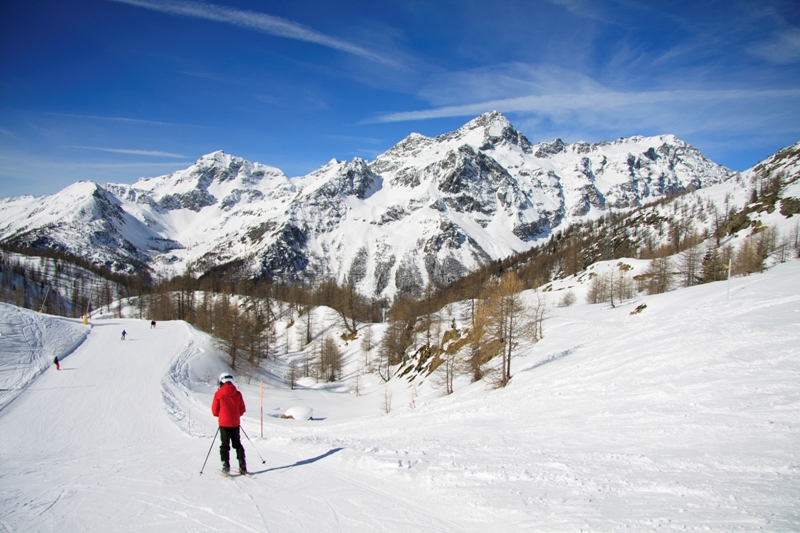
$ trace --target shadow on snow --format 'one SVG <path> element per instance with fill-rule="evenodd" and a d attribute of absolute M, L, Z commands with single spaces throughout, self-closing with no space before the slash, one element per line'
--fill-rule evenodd
<path fill-rule="evenodd" d="M 329 450 L 323 454 L 316 457 L 311 458 L 298 461 L 293 464 L 289 465 L 282 466 L 270 468 L 263 470 L 254 472 L 250 472 L 250 475 L 261 474 L 273 471 L 289 469 L 298 466 L 302 466 L 314 463 L 325 458 L 334 454 L 342 450 L 342 447 L 337 447 Z"/>

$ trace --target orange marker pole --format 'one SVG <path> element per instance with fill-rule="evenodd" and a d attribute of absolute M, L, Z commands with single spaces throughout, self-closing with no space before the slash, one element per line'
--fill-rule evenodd
<path fill-rule="evenodd" d="M 263 380 L 260 380 L 260 404 L 261 426 L 261 437 L 263 440 Z"/>

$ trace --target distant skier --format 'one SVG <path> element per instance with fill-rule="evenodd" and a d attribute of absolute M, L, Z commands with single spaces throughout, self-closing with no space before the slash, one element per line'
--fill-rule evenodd
<path fill-rule="evenodd" d="M 123 330 L 121 336 L 121 340 L 123 340 L 124 341 L 126 337 L 127 333 L 125 330 Z"/>
<path fill-rule="evenodd" d="M 55 356 L 54 361 L 55 367 L 56 365 L 56 370 L 60 370 L 60 366 L 58 358 L 58 356 Z"/>
<path fill-rule="evenodd" d="M 223 473 L 227 475 L 230 471 L 229 454 L 231 445 L 236 451 L 240 474 L 248 474 L 245 459 L 245 452 L 240 440 L 240 418 L 246 410 L 241 392 L 237 390 L 234 384 L 232 375 L 228 373 L 222 373 L 219 377 L 219 388 L 215 394 L 211 406 L 212 414 L 219 418 L 219 428 L 221 441 L 220 452 Z"/>
<path fill-rule="evenodd" d="M 156 321 L 152 320 L 150 324 L 150 328 L 153 329 L 156 327 Z"/>

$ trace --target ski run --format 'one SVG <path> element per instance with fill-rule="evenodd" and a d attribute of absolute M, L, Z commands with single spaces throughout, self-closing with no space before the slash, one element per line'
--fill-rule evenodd
<path fill-rule="evenodd" d="M 544 323 L 545 337 L 538 344 L 521 346 L 512 362 L 512 380 L 506 388 L 493 390 L 483 382 L 457 381 L 453 395 L 444 396 L 433 380 L 380 379 L 361 375 L 358 395 L 353 389 L 358 340 L 342 347 L 347 359 L 344 382 L 328 385 L 304 378 L 293 391 L 275 377 L 284 370 L 271 360 L 251 379 L 233 372 L 247 405 L 242 438 L 251 475 L 221 480 L 216 421 L 209 409 L 219 373 L 230 369 L 207 335 L 182 322 L 160 322 L 152 329 L 149 320 L 93 318 L 90 325 L 0 304 L 0 530 L 11 532 L 147 531 L 152 532 L 324 532 L 328 531 L 431 532 L 800 531 L 800 261 L 789 261 L 763 273 L 625 301 L 613 308 L 605 304 L 552 307 Z M 310 421 L 279 418 L 292 406 L 314 409 Z M 263 435 L 259 389 L 263 378 Z"/>

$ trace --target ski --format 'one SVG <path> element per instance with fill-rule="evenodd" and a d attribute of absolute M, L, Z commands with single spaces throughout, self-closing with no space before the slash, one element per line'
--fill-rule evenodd
<path fill-rule="evenodd" d="M 224 478 L 248 477 L 250 477 L 252 474 L 248 472 L 246 473 L 232 472 L 228 472 L 230 473 L 220 473 L 220 476 Z"/>

